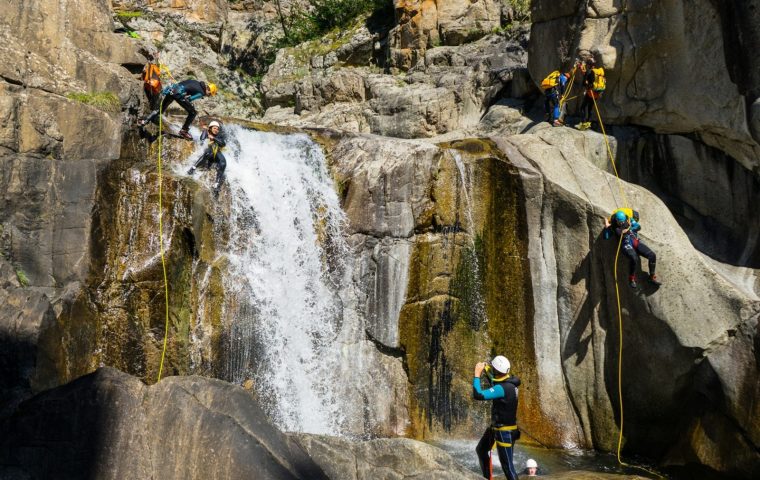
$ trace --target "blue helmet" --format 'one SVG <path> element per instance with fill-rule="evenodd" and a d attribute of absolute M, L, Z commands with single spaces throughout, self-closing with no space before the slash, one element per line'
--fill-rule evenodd
<path fill-rule="evenodd" d="M 616 221 L 621 224 L 626 222 L 628 217 L 627 216 L 623 211 L 617 211 L 614 216 Z"/>

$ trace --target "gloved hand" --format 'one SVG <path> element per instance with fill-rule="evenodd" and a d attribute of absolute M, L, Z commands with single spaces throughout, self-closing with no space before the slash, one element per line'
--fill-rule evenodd
<path fill-rule="evenodd" d="M 187 174 L 189 175 L 193 175 L 195 171 L 195 167 L 191 167 L 188 171 Z"/>

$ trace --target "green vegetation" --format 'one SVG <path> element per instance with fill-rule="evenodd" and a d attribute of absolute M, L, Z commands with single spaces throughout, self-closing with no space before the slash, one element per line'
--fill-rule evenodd
<path fill-rule="evenodd" d="M 514 10 L 515 16 L 518 21 L 522 22 L 529 21 L 530 17 L 530 8 L 531 0 L 512 0 L 511 3 Z"/>
<path fill-rule="evenodd" d="M 332 30 L 344 28 L 354 22 L 358 17 L 387 9 L 391 12 L 393 7 L 392 0 L 308 0 L 308 7 L 304 9 L 295 8 L 286 16 L 282 11 L 278 0 L 277 7 L 281 25 L 284 35 L 278 44 L 278 48 L 293 46 L 309 40 L 317 38 Z"/>
<path fill-rule="evenodd" d="M 93 92 L 91 93 L 70 93 L 66 95 L 67 98 L 89 105 L 93 106 L 103 111 L 110 113 L 118 113 L 121 109 L 121 102 L 115 94 L 111 92 Z"/>
<path fill-rule="evenodd" d="M 30 282 L 24 271 L 20 269 L 17 269 L 16 272 L 17 278 L 19 283 L 22 287 L 26 287 L 29 286 Z"/>
<path fill-rule="evenodd" d="M 118 11 L 120 12 L 116 12 L 116 16 L 121 19 L 125 19 L 136 18 L 143 16 L 143 12 L 141 11 Z"/>

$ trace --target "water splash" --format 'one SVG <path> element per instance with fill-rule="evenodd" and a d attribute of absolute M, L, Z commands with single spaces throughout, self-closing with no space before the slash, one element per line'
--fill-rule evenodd
<path fill-rule="evenodd" d="M 227 174 L 231 208 L 228 248 L 229 268 L 225 280 L 229 325 L 226 342 L 229 352 L 227 379 L 238 384 L 252 378 L 263 405 L 276 423 L 283 430 L 330 434 L 337 434 L 343 421 L 339 391 L 341 366 L 340 349 L 332 345 L 341 330 L 342 306 L 338 293 L 346 268 L 344 264 L 347 247 L 341 232 L 345 219 L 319 147 L 305 135 L 282 135 L 250 131 L 232 126 L 228 131 L 232 139 L 228 160 Z"/>

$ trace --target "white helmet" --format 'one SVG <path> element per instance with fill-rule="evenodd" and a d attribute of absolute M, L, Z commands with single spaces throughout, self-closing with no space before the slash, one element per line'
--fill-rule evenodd
<path fill-rule="evenodd" d="M 221 127 L 220 123 L 214 120 L 215 121 L 211 121 L 208 126 L 209 129 L 213 127 Z"/>
<path fill-rule="evenodd" d="M 500 373 L 505 374 L 509 372 L 511 366 L 509 360 L 505 357 L 500 355 L 495 357 L 491 360 L 491 365 L 493 369 Z"/>
<path fill-rule="evenodd" d="M 526 468 L 538 468 L 537 462 L 533 459 L 528 459 L 526 463 Z"/>

